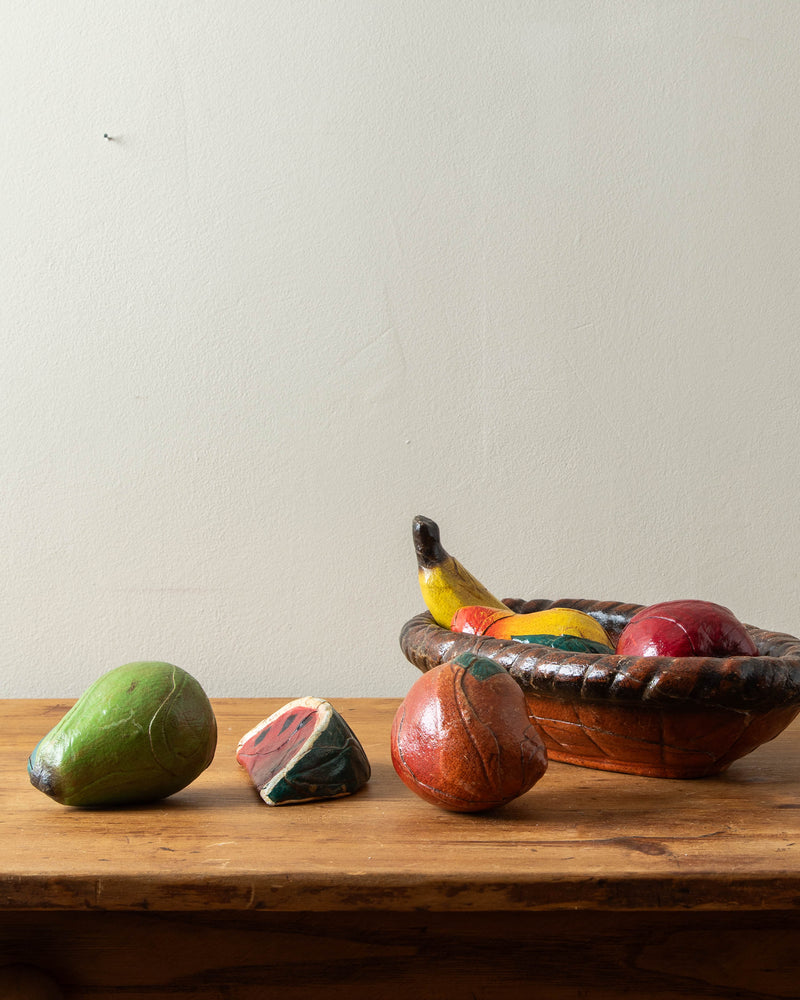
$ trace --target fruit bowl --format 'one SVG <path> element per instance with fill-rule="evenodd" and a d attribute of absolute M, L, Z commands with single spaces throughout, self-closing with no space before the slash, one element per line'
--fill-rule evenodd
<path fill-rule="evenodd" d="M 550 759 L 597 769 L 664 778 L 697 778 L 716 774 L 783 731 L 800 712 L 800 638 L 747 626 L 758 651 L 758 656 L 709 657 L 619 656 L 614 654 L 570 652 L 524 642 L 456 633 L 437 624 L 428 612 L 410 619 L 401 630 L 400 645 L 407 660 L 424 672 L 463 653 L 478 653 L 504 667 L 523 689 L 531 716 L 540 728 Z M 641 605 L 579 599 L 531 600 L 507 599 L 503 602 L 517 614 L 568 606 L 585 612 L 600 622 L 614 642 Z"/>

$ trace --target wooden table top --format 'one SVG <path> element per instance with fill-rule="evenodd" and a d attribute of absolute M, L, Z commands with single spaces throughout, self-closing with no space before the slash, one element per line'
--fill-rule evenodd
<path fill-rule="evenodd" d="M 151 805 L 109 810 L 82 810 L 57 804 L 29 785 L 25 764 L 30 751 L 73 702 L 49 700 L 0 700 L 0 910 L 271 910 L 314 911 L 367 909 L 461 911 L 586 909 L 599 910 L 790 910 L 800 901 L 800 721 L 718 777 L 680 782 L 602 772 L 551 762 L 543 779 L 527 795 L 488 815 L 451 814 L 423 802 L 402 784 L 390 764 L 389 735 L 396 699 L 332 699 L 361 741 L 372 765 L 372 781 L 355 796 L 305 805 L 270 807 L 263 803 L 233 755 L 238 740 L 288 699 L 213 699 L 220 731 L 215 761 L 192 785 L 170 798 Z"/>

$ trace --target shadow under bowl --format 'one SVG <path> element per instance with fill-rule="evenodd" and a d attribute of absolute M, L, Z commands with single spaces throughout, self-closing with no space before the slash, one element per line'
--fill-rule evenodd
<path fill-rule="evenodd" d="M 438 625 L 427 612 L 410 619 L 401 630 L 400 645 L 407 660 L 424 672 L 465 652 L 487 657 L 506 669 L 520 685 L 552 760 L 598 769 L 662 778 L 695 778 L 718 774 L 735 761 L 781 733 L 800 712 L 800 638 L 747 626 L 758 651 L 758 656 L 710 657 L 637 657 L 565 651 L 522 642 L 455 633 Z M 506 599 L 505 603 L 518 614 L 554 607 L 571 607 L 588 613 L 602 625 L 615 643 L 627 623 L 643 605 L 581 599 L 535 600 Z"/>

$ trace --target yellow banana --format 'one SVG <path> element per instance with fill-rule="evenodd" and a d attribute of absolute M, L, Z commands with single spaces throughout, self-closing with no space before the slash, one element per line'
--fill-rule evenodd
<path fill-rule="evenodd" d="M 483 635 L 504 639 L 526 637 L 529 642 L 549 636 L 555 637 L 568 635 L 601 644 L 613 651 L 613 643 L 601 625 L 589 615 L 576 609 L 556 607 L 516 615 L 506 608 L 506 612 L 479 606 L 463 606 L 452 619 L 451 630 L 467 634 Z"/>
<path fill-rule="evenodd" d="M 469 605 L 478 605 L 506 611 L 511 610 L 494 596 L 456 559 L 445 551 L 441 544 L 438 525 L 428 517 L 416 516 L 413 523 L 413 537 L 418 566 L 419 584 L 425 604 L 436 622 L 441 626 L 449 629 L 454 616 L 460 608 Z"/>
<path fill-rule="evenodd" d="M 429 518 L 417 515 L 413 522 L 413 537 L 418 566 L 418 576 L 421 593 L 429 611 L 439 626 L 459 632 L 508 639 L 520 636 L 530 641 L 566 635 L 582 638 L 613 649 L 613 644 L 605 631 L 595 619 L 583 612 L 567 608 L 551 608 L 527 614 L 516 614 L 492 594 L 454 557 L 445 551 L 441 543 L 438 525 Z"/>

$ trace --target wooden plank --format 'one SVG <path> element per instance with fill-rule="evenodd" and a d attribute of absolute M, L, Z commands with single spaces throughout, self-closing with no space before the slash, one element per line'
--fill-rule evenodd
<path fill-rule="evenodd" d="M 407 997 L 509 1000 L 533 996 L 556 1000 L 610 1000 L 621 997 L 660 1000 L 719 998 L 754 1000 L 796 997 L 800 960 L 800 913 L 593 913 L 579 911 L 570 913 L 250 913 L 243 914 L 23 913 L 5 926 L 0 915 L 0 960 L 36 962 L 59 982 L 67 1000 L 164 1000 L 179 997 L 255 1000 L 274 995 L 299 1000 L 324 996 L 339 1000 L 366 1000 Z"/>
<path fill-rule="evenodd" d="M 24 766 L 29 752 L 71 703 L 44 700 L 0 701 L 0 909 L 225 910 L 337 911 L 354 909 L 476 911 L 587 909 L 618 910 L 792 910 L 800 899 L 800 731 L 798 723 L 717 778 L 688 781 L 642 778 L 551 763 L 545 777 L 524 797 L 488 815 L 449 814 L 419 800 L 399 781 L 390 763 L 388 741 L 396 700 L 333 700 L 361 740 L 374 768 L 370 784 L 355 796 L 325 803 L 271 808 L 264 804 L 234 761 L 235 745 L 245 732 L 288 699 L 215 699 L 220 735 L 214 764 L 184 792 L 150 806 L 111 810 L 83 810 L 61 807 L 30 786 Z"/>

